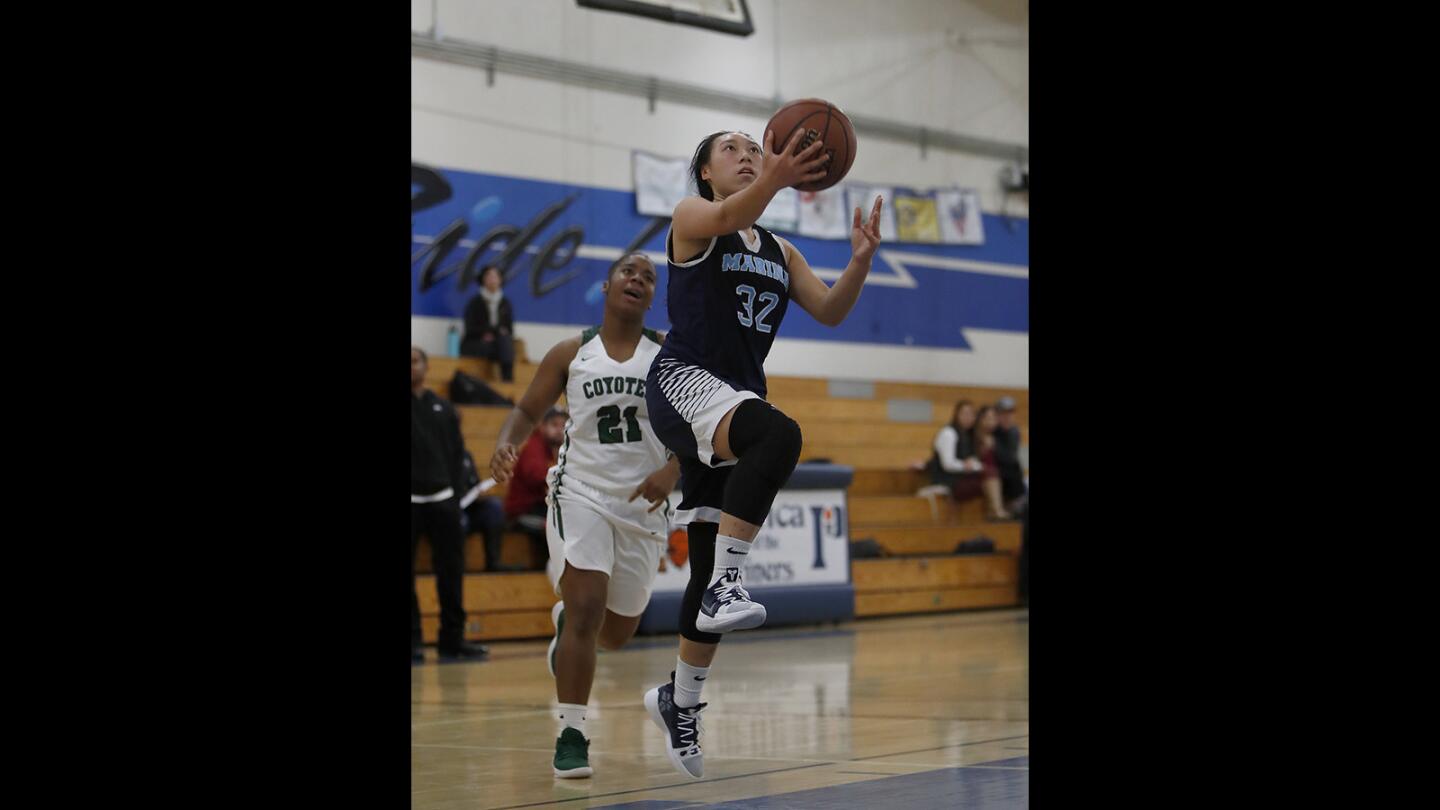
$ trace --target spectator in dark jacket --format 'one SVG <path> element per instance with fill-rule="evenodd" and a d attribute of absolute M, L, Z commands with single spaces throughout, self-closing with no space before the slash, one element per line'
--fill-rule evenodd
<path fill-rule="evenodd" d="M 995 455 L 1001 483 L 1002 497 L 1009 512 L 1018 513 L 1022 511 L 1027 492 L 1020 458 L 1021 434 L 1015 419 L 1015 400 L 1008 396 L 1002 396 L 996 404 L 997 424 L 994 432 L 995 440 Z"/>
<path fill-rule="evenodd" d="M 486 358 L 500 363 L 501 379 L 506 382 L 513 381 L 514 345 L 513 307 L 501 290 L 503 276 L 500 267 L 488 264 L 481 272 L 481 289 L 467 305 L 464 314 L 465 331 L 460 350 L 461 355 Z"/>
<path fill-rule="evenodd" d="M 414 565 L 421 533 L 430 537 L 436 586 L 441 608 L 438 649 L 442 661 L 483 657 L 489 651 L 483 646 L 464 641 L 465 613 L 463 606 L 464 550 L 459 501 L 464 491 L 463 457 L 464 447 L 456 414 L 451 405 L 423 386 L 428 359 L 423 350 L 412 346 L 411 522 L 412 600 L 411 633 L 412 661 L 423 662 L 421 620 L 417 594 L 414 589 Z"/>

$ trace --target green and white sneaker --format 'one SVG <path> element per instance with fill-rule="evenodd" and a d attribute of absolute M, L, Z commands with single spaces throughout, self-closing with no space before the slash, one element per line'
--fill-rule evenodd
<path fill-rule="evenodd" d="M 556 741 L 556 751 L 553 763 L 554 776 L 558 778 L 579 778 L 590 777 L 593 772 L 588 760 L 588 750 L 589 742 L 580 731 L 572 727 L 566 727 Z"/>
<path fill-rule="evenodd" d="M 549 671 L 553 678 L 556 674 L 556 655 L 561 631 L 563 627 L 564 605 L 562 601 L 556 603 L 552 608 L 552 624 L 557 628 L 548 649 L 547 660 Z"/>

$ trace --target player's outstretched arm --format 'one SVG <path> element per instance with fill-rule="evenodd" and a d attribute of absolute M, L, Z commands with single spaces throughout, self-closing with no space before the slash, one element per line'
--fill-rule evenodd
<path fill-rule="evenodd" d="M 841 323 L 854 307 L 870 269 L 873 257 L 880 243 L 879 225 L 883 199 L 878 196 L 868 220 L 862 225 L 858 206 L 854 211 L 852 226 L 852 258 L 833 287 L 828 287 L 814 272 L 800 252 L 786 240 L 780 239 L 787 254 L 787 264 L 791 279 L 791 296 L 800 306 L 822 324 L 833 327 Z"/>
<path fill-rule="evenodd" d="M 491 473 L 497 483 L 505 483 L 511 475 L 518 456 L 517 446 L 522 444 L 542 418 L 547 409 L 554 405 L 564 391 L 569 367 L 579 349 L 579 338 L 572 338 L 559 342 L 547 352 L 526 391 L 501 427 L 496 449 L 491 460 Z"/>

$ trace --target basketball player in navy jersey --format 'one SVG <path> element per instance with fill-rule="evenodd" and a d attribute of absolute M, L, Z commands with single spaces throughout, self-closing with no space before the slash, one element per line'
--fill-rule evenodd
<path fill-rule="evenodd" d="M 649 371 L 645 393 L 651 423 L 662 441 L 680 458 L 682 497 L 676 521 L 689 520 L 690 581 L 681 604 L 679 656 L 670 682 L 647 691 L 644 701 L 653 721 L 667 732 L 667 755 L 680 773 L 699 778 L 704 773 L 699 737 L 700 694 L 723 632 L 757 627 L 766 620 L 765 609 L 743 587 L 744 561 L 774 499 L 798 462 L 802 441 L 799 425 L 764 400 L 767 390 L 763 364 L 791 300 L 827 327 L 841 324 L 857 300 L 879 243 L 880 198 L 863 225 L 858 207 L 852 219 L 852 259 L 832 288 L 818 278 L 795 246 L 755 224 L 778 190 L 824 177 L 826 161 L 820 140 L 799 151 L 799 130 L 778 154 L 772 152 L 774 133 L 766 132 L 764 149 L 744 132 L 717 132 L 702 140 L 690 168 L 699 194 L 677 203 L 667 239 L 668 273 L 667 301 L 672 329 Z"/>

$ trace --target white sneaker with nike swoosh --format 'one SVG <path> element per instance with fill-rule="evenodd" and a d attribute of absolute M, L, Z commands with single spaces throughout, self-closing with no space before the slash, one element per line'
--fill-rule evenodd
<path fill-rule="evenodd" d="M 748 552 L 748 544 L 720 535 L 716 542 L 716 557 L 714 578 L 702 596 L 700 609 L 694 625 L 701 632 L 722 633 L 759 627 L 767 618 L 765 606 L 753 601 L 743 586 L 743 565 Z M 746 550 L 737 550 L 737 545 Z"/>
<path fill-rule="evenodd" d="M 699 717 L 708 704 L 701 703 L 694 707 L 682 708 L 674 704 L 674 672 L 670 681 L 647 691 L 644 696 L 643 703 L 653 721 L 665 734 L 665 748 L 668 758 L 679 773 L 697 779 L 703 777 L 703 754 L 699 741 L 702 729 Z"/>

